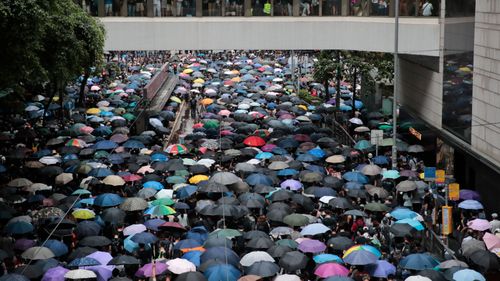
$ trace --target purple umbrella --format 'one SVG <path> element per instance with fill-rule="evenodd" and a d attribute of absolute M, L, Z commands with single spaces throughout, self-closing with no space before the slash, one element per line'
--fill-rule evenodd
<path fill-rule="evenodd" d="M 310 239 L 309 240 L 305 240 L 300 243 L 298 247 L 299 250 L 305 253 L 316 253 L 323 252 L 325 249 L 326 251 L 326 245 L 322 242 L 318 240 Z"/>
<path fill-rule="evenodd" d="M 24 251 L 35 246 L 36 244 L 37 243 L 33 240 L 22 238 L 17 240 L 16 241 L 14 245 L 14 249 Z"/>
<path fill-rule="evenodd" d="M 460 191 L 459 198 L 462 200 L 479 200 L 481 199 L 480 194 L 475 191 L 467 189 L 463 189 L 461 190 Z"/>
<path fill-rule="evenodd" d="M 101 266 L 92 266 L 84 267 L 85 269 L 93 271 L 95 273 L 97 277 L 97 281 L 108 281 L 112 276 L 112 272 L 115 268 L 115 266 L 99 265 Z"/>
<path fill-rule="evenodd" d="M 135 275 L 138 277 L 152 277 L 153 275 L 153 263 L 149 263 L 145 265 L 138 270 Z M 160 275 L 166 271 L 168 266 L 164 263 L 155 263 L 156 269 L 156 275 Z"/>
<path fill-rule="evenodd" d="M 151 219 L 145 222 L 144 221 L 144 225 L 149 229 L 157 231 L 160 229 L 158 227 L 166 222 L 165 220 L 159 219 Z"/>
<path fill-rule="evenodd" d="M 483 205 L 479 202 L 475 200 L 466 200 L 459 203 L 458 207 L 462 209 L 474 210 L 478 210 L 483 209 Z"/>
<path fill-rule="evenodd" d="M 286 180 L 281 183 L 281 188 L 286 189 L 295 190 L 293 191 L 301 190 L 303 186 L 302 183 L 296 180 L 290 179 Z"/>
<path fill-rule="evenodd" d="M 277 146 L 273 144 L 267 144 L 261 147 L 261 149 L 262 151 L 267 152 L 272 152 L 272 150 Z"/>
<path fill-rule="evenodd" d="M 113 258 L 108 252 L 97 251 L 87 256 L 87 257 L 92 258 L 98 261 L 102 265 L 107 265 L 109 261 Z"/>
<path fill-rule="evenodd" d="M 380 278 L 387 278 L 387 276 L 391 274 L 395 274 L 396 270 L 396 267 L 392 264 L 388 262 L 385 260 L 376 260 L 378 261 L 374 264 L 367 265 L 367 269 L 371 276 L 377 277 Z"/>
<path fill-rule="evenodd" d="M 402 170 L 404 171 L 400 171 L 399 175 L 403 177 L 418 177 L 418 173 L 416 171 L 408 170 Z"/>
<path fill-rule="evenodd" d="M 65 281 L 65 277 L 64 276 L 69 270 L 63 267 L 59 266 L 57 266 L 46 271 L 41 281 Z"/>

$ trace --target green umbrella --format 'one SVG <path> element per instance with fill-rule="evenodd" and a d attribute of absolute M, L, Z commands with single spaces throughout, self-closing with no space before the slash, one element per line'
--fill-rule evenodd
<path fill-rule="evenodd" d="M 286 246 L 292 249 L 296 249 L 298 247 L 298 243 L 296 241 L 289 239 L 282 239 L 275 242 L 276 245 L 285 246 Z"/>
<path fill-rule="evenodd" d="M 391 125 L 383 124 L 378 127 L 378 128 L 382 130 L 392 130 L 393 127 Z"/>
<path fill-rule="evenodd" d="M 155 206 L 159 205 L 163 205 L 170 206 L 175 204 L 175 203 L 172 199 L 168 197 L 164 197 L 164 198 L 157 199 L 151 202 L 151 205 Z"/>
<path fill-rule="evenodd" d="M 129 121 L 134 121 L 132 120 L 136 119 L 136 116 L 130 113 L 125 113 L 127 114 L 122 115 L 122 117 Z"/>
<path fill-rule="evenodd" d="M 209 237 L 228 238 L 236 237 L 238 236 L 242 236 L 241 232 L 237 230 L 233 229 L 219 229 L 214 231 L 209 234 Z"/>
<path fill-rule="evenodd" d="M 100 150 L 94 153 L 94 159 L 98 159 L 107 158 L 109 157 L 109 153 L 108 152 L 103 150 Z"/>
<path fill-rule="evenodd" d="M 217 128 L 219 127 L 219 122 L 216 120 L 208 120 L 204 122 L 204 126 L 202 126 L 206 129 Z"/>
<path fill-rule="evenodd" d="M 362 150 L 368 150 L 372 148 L 374 148 L 373 147 L 370 142 L 369 142 L 366 140 L 360 140 L 362 141 L 358 141 L 354 146 L 355 149 Z"/>
<path fill-rule="evenodd" d="M 371 203 L 367 203 L 364 207 L 365 210 L 376 212 L 385 212 L 390 210 L 390 208 L 386 205 L 381 203 L 373 202 L 369 202 Z"/>
<path fill-rule="evenodd" d="M 290 226 L 303 226 L 309 224 L 309 219 L 305 216 L 301 214 L 292 214 L 285 216 L 283 222 L 289 225 Z"/>
<path fill-rule="evenodd" d="M 189 171 L 185 170 L 176 170 L 175 172 L 175 176 L 185 177 L 189 175 Z"/>
<path fill-rule="evenodd" d="M 187 180 L 183 177 L 179 176 L 171 176 L 166 179 L 167 183 L 174 184 L 185 183 L 186 181 Z"/>

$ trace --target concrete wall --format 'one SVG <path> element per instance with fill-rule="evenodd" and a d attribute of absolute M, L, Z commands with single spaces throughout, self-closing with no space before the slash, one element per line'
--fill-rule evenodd
<path fill-rule="evenodd" d="M 100 19 L 107 30 L 105 50 L 195 50 L 250 49 L 310 50 L 319 49 L 332 49 L 389 52 L 394 51 L 394 18 L 385 17 L 232 17 L 141 18 L 109 17 Z M 400 18 L 400 44 L 399 49 L 401 53 L 431 56 L 439 56 L 440 27 L 438 18 Z"/>
<path fill-rule="evenodd" d="M 473 148 L 490 160 L 496 162 L 500 167 L 500 1 L 496 0 L 482 0 L 476 2 L 476 15 L 474 49 L 474 74 L 473 83 L 472 136 L 471 143 Z"/>
<path fill-rule="evenodd" d="M 441 128 L 442 114 L 442 92 L 443 74 L 437 71 L 411 60 L 400 58 L 400 75 L 399 84 L 400 88 L 399 103 L 408 108 L 420 118 L 437 128 Z M 436 61 L 440 58 L 434 58 Z"/>

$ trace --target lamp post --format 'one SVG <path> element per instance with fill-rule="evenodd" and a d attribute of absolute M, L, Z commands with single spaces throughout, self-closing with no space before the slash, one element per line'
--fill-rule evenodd
<path fill-rule="evenodd" d="M 396 143 L 397 137 L 397 114 L 398 90 L 399 62 L 398 53 L 399 43 L 398 45 L 399 37 L 399 0 L 394 0 L 395 8 L 395 24 L 394 47 L 394 68 L 393 91 L 393 122 L 392 127 L 393 125 L 393 133 L 392 140 L 393 138 L 392 155 L 392 169 L 396 170 L 397 166 L 397 147 Z"/>

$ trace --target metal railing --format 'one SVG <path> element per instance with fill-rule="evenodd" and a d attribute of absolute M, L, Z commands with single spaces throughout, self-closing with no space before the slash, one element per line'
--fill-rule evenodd
<path fill-rule="evenodd" d="M 334 139 L 339 143 L 343 145 L 349 146 L 353 146 L 356 142 L 354 139 L 344 127 L 343 125 L 338 122 L 335 118 L 335 114 L 324 114 L 323 116 L 324 124 L 333 131 L 334 135 Z"/>

